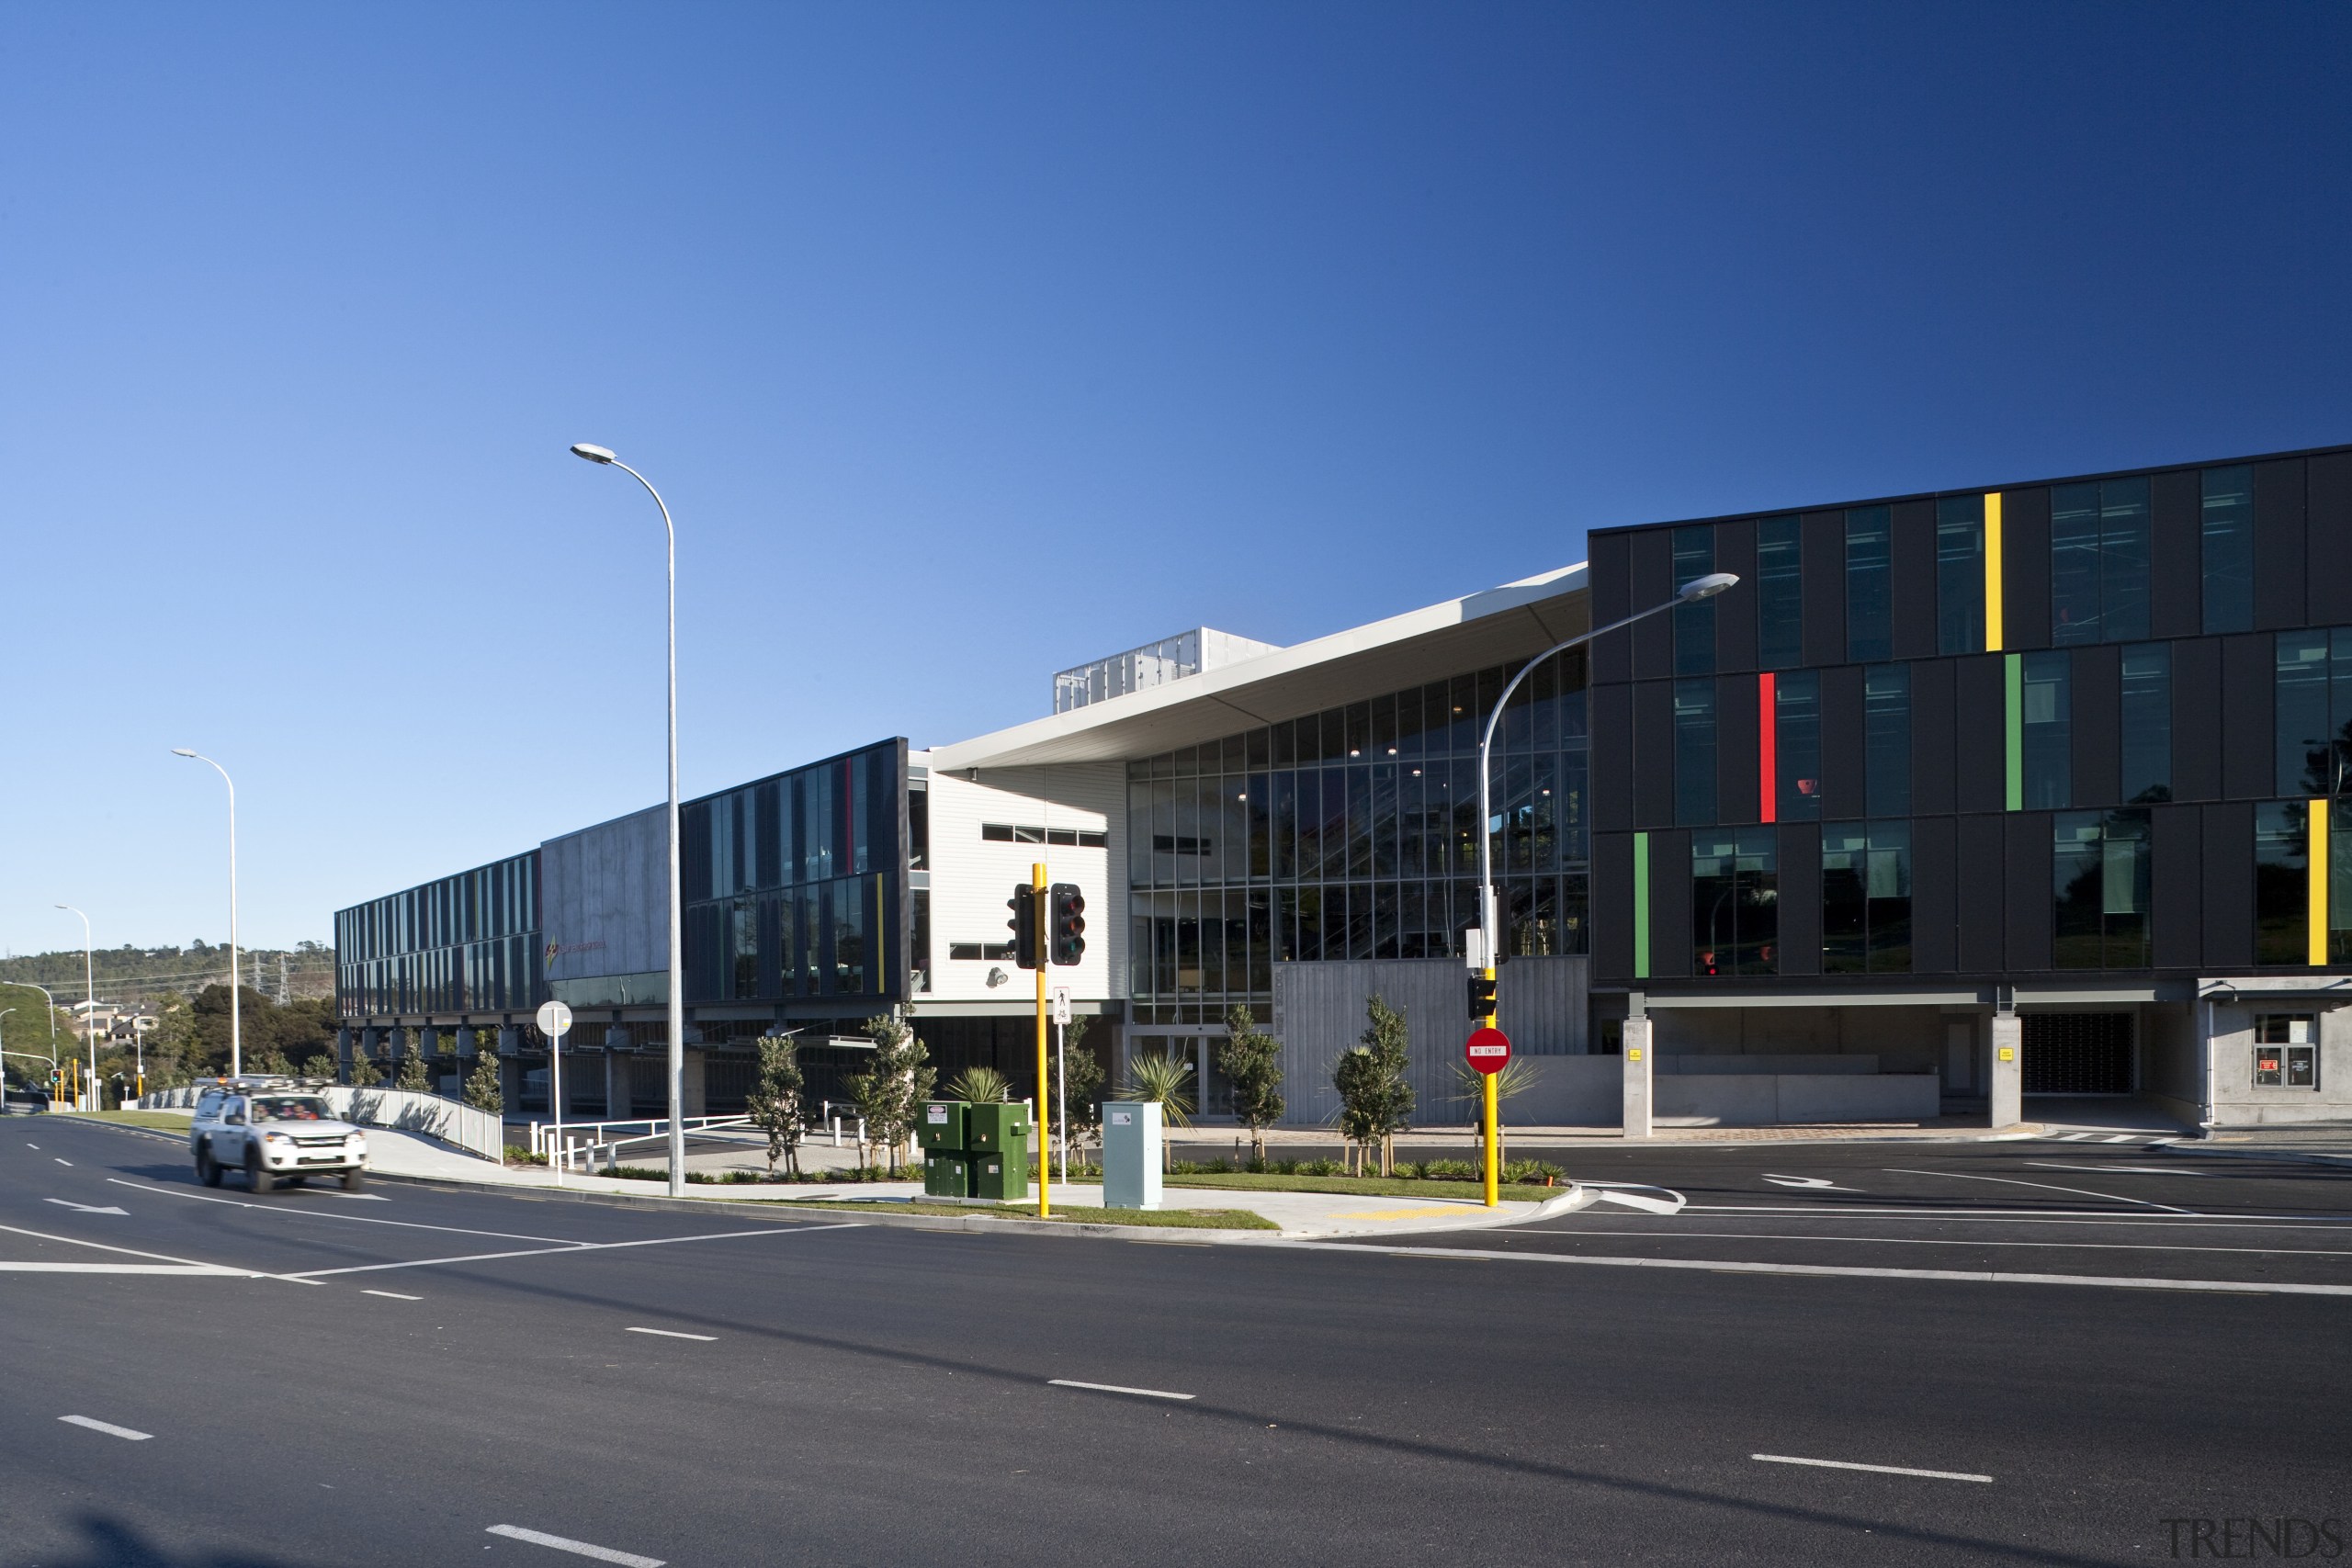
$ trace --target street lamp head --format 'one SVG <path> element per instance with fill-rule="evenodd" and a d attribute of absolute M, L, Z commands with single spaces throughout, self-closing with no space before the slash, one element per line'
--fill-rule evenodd
<path fill-rule="evenodd" d="M 179 748 L 172 748 L 172 753 L 176 756 L 191 759 L 197 759 L 198 754 L 190 749 Z"/>
<path fill-rule="evenodd" d="M 590 444 L 572 444 L 570 449 L 575 456 L 586 460 L 602 465 L 609 465 L 616 462 L 616 456 L 611 449 Z"/>
<path fill-rule="evenodd" d="M 1701 577 L 1684 584 L 1678 592 L 1678 599 L 1684 603 L 1695 603 L 1713 597 L 1736 585 L 1740 581 L 1736 575 L 1718 572 Z"/>
<path fill-rule="evenodd" d="M 52 906 L 60 909 L 71 911 L 73 907 L 61 903 Z"/>

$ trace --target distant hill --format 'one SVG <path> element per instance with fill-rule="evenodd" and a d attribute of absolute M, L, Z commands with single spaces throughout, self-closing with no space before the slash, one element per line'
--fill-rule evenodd
<path fill-rule="evenodd" d="M 99 949 L 91 955 L 99 1000 L 141 1004 L 166 991 L 191 997 L 205 986 L 227 983 L 229 949 L 199 942 L 189 947 Z M 239 954 L 240 981 L 274 998 L 290 1001 L 333 996 L 335 977 L 333 948 L 305 941 L 292 950 L 244 949 Z M 0 958 L 0 982 L 31 982 L 50 988 L 62 1007 L 82 999 L 85 988 L 85 954 L 75 950 Z"/>

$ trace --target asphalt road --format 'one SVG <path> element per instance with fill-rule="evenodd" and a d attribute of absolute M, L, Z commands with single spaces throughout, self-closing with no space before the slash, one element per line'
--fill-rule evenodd
<path fill-rule="evenodd" d="M 384 1183 L 369 1195 L 199 1190 L 170 1144 L 58 1118 L 0 1121 L 0 1309 L 11 1332 L 0 1418 L 0 1561 L 54 1568 L 401 1563 L 1413 1563 L 2143 1562 L 2188 1557 L 2202 1519 L 2213 1541 L 2253 1539 L 2228 1519 L 2344 1519 L 2352 1416 L 2352 1295 L 2266 1292 L 2263 1282 L 2352 1283 L 2352 1184 L 2330 1170 L 2214 1165 L 2211 1175 L 2130 1171 L 2189 1156 L 2052 1144 L 1652 1150 L 1599 1155 L 1580 1172 L 1653 1204 L 1605 1203 L 1551 1225 L 1371 1247 L 1201 1246 L 929 1232 L 719 1209 L 685 1213 Z M 2228 1291 L 1987 1281 L 2049 1234 L 2031 1272 L 2227 1284 Z M 1563 1258 L 1656 1256 L 1700 1268 L 1580 1264 Z M 2151 1252 L 2187 1235 L 2221 1237 L 2222 1254 Z M 1804 1258 L 1841 1273 L 1741 1271 Z"/>

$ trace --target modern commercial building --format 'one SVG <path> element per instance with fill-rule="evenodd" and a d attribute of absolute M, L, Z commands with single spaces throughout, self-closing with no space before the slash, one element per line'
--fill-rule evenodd
<path fill-rule="evenodd" d="M 1477 925 L 1477 736 L 1509 675 L 1561 639 L 1671 600 L 1680 581 L 1728 570 L 1741 585 L 1551 659 L 1516 692 L 1497 734 L 1490 831 L 1503 916 L 1502 1024 L 1538 1070 L 1517 1119 L 1589 1123 L 2017 1117 L 2018 1094 L 2132 1096 L 2184 1123 L 2311 1120 L 2352 1114 L 2352 447 L 1594 532 L 1589 562 L 1285 649 L 1200 628 L 1055 675 L 1052 714 L 1001 732 L 918 750 L 892 739 L 685 806 L 689 1110 L 740 1105 L 759 1035 L 795 1030 L 820 1076 L 853 1066 L 862 1021 L 903 1007 L 944 1071 L 986 1062 L 1029 1088 L 1032 995 L 1007 951 L 1005 897 L 1038 859 L 1089 899 L 1086 962 L 1057 974 L 1112 1066 L 1144 1049 L 1189 1056 L 1212 1117 L 1226 1104 L 1211 1046 L 1230 1008 L 1246 1004 L 1283 1039 L 1295 1120 L 1328 1116 L 1329 1067 L 1378 992 L 1409 1018 L 1424 1121 L 1453 1120 L 1467 930 Z M 662 813 L 657 808 L 571 833 L 507 860 L 342 911 L 336 926 L 347 1048 L 463 1054 L 497 1040 L 525 1107 L 538 1093 L 530 1010 L 551 995 L 575 1009 L 572 1110 L 616 1116 L 656 1105 L 666 998 Z"/>

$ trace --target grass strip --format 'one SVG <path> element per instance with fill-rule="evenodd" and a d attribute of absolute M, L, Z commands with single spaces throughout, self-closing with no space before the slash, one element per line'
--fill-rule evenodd
<path fill-rule="evenodd" d="M 191 1114 L 133 1110 L 115 1110 L 100 1111 L 52 1111 L 48 1114 L 78 1116 L 83 1118 L 147 1127 L 187 1132 L 191 1124 Z"/>
<path fill-rule="evenodd" d="M 1107 1224 L 1145 1228 L 1158 1227 L 1279 1231 L 1279 1224 L 1247 1210 L 1181 1210 L 1146 1211 L 1057 1205 L 1047 1223 Z M 774 1206 L 791 1210 L 821 1209 L 890 1214 L 907 1213 L 938 1217 L 972 1217 L 1004 1220 L 1037 1220 L 1034 1208 L 911 1202 L 784 1200 Z"/>

